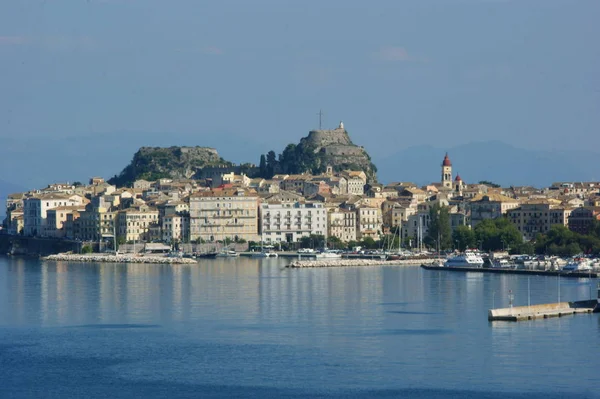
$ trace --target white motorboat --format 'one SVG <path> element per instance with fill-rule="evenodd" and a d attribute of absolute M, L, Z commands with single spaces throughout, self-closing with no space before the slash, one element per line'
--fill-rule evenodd
<path fill-rule="evenodd" d="M 500 259 L 495 259 L 491 261 L 491 264 L 493 268 L 515 268 L 516 264 L 509 259 L 505 258 L 498 258 Z"/>
<path fill-rule="evenodd" d="M 483 266 L 484 262 L 483 258 L 478 254 L 472 251 L 466 251 L 465 253 L 459 254 L 455 256 L 448 258 L 444 264 L 445 267 L 467 267 L 480 268 Z"/>
<path fill-rule="evenodd" d="M 592 268 L 592 263 L 590 259 L 578 257 L 569 261 L 562 269 L 562 271 L 575 272 L 584 272 L 591 271 L 593 267 Z"/>
<path fill-rule="evenodd" d="M 338 259 L 342 258 L 342 255 L 339 253 L 331 251 L 326 250 L 316 254 L 316 258 L 319 259 Z"/>

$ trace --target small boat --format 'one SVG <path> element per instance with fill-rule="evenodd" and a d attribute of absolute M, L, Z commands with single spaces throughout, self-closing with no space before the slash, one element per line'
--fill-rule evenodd
<path fill-rule="evenodd" d="M 574 272 L 591 271 L 592 267 L 591 261 L 589 259 L 580 257 L 576 257 L 567 263 L 562 269 L 562 271 Z"/>
<path fill-rule="evenodd" d="M 272 257 L 277 258 L 278 256 L 279 255 L 275 252 L 272 252 L 268 250 L 264 250 L 262 251 L 253 253 L 252 256 L 252 257 L 257 258 L 265 258 Z"/>
<path fill-rule="evenodd" d="M 493 268 L 515 268 L 516 264 L 506 258 L 501 258 L 499 259 L 495 259 L 490 261 Z"/>
<path fill-rule="evenodd" d="M 199 258 L 215 258 L 217 254 L 217 252 L 204 252 L 206 253 L 201 253 L 196 256 Z"/>
<path fill-rule="evenodd" d="M 239 253 L 238 253 L 234 250 L 223 250 L 216 254 L 216 257 L 221 258 L 239 257 Z"/>
<path fill-rule="evenodd" d="M 465 267 L 480 268 L 483 266 L 484 262 L 483 258 L 478 254 L 472 251 L 465 251 L 465 253 L 461 254 L 448 258 L 444 264 L 445 267 Z"/>
<path fill-rule="evenodd" d="M 343 257 L 340 253 L 334 252 L 326 249 L 316 254 L 316 258 L 319 259 L 339 259 Z"/>

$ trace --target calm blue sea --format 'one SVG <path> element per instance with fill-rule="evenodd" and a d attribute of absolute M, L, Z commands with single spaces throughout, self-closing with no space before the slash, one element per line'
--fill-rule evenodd
<path fill-rule="evenodd" d="M 286 259 L 221 259 L 200 261 L 198 265 L 80 264 L 0 257 L 0 398 L 234 398 L 337 398 L 600 398 L 600 315 L 584 315 L 517 323 L 487 322 L 487 310 L 492 307 L 507 307 L 509 290 L 515 295 L 514 304 L 556 302 L 560 291 L 561 300 L 586 299 L 595 294 L 595 280 L 427 271 L 417 267 L 382 267 L 285 270 Z"/>

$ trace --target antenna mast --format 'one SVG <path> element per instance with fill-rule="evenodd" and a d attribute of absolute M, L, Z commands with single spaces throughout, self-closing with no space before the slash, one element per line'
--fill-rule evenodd
<path fill-rule="evenodd" d="M 318 114 L 317 114 L 319 117 L 319 130 L 322 130 L 322 119 L 324 114 L 323 114 L 322 110 L 319 110 Z"/>

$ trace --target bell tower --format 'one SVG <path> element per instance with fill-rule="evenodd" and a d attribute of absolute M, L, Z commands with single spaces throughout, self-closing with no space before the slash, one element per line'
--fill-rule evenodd
<path fill-rule="evenodd" d="M 447 153 L 446 152 L 442 165 L 441 164 L 442 168 L 441 174 L 442 180 L 441 182 L 443 187 L 446 188 L 452 189 L 453 187 L 452 174 L 452 165 Z"/>

